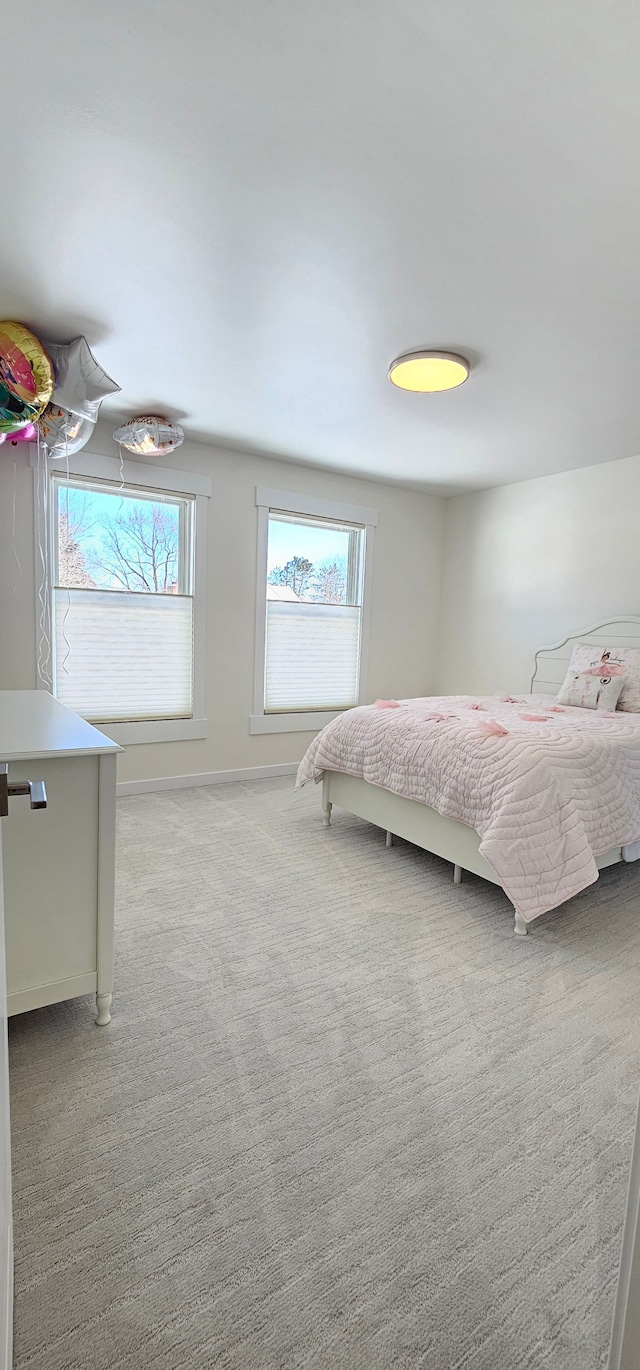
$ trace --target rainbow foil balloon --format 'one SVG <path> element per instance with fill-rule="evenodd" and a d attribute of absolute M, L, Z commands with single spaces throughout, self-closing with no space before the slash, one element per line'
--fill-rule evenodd
<path fill-rule="evenodd" d="M 24 325 L 13 321 L 1 321 L 0 326 L 0 433 L 9 434 L 36 421 L 50 400 L 54 384 L 52 364 L 42 344 Z"/>

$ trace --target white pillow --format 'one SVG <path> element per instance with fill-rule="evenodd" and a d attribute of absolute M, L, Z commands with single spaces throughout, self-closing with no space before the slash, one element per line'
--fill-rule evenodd
<path fill-rule="evenodd" d="M 640 650 L 626 647 L 618 647 L 602 648 L 588 644 L 578 643 L 573 648 L 570 661 L 570 669 L 581 673 L 588 672 L 600 679 L 609 679 L 624 676 L 625 678 L 618 704 L 618 708 L 625 711 L 640 713 Z"/>
<path fill-rule="evenodd" d="M 615 676 L 611 678 L 601 678 L 588 671 L 584 672 L 576 671 L 570 666 L 565 677 L 563 684 L 556 698 L 557 704 L 595 710 L 615 710 L 625 682 L 625 676 Z"/>

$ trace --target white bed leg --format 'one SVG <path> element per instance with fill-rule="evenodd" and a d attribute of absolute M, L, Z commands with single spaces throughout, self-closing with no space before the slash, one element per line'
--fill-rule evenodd
<path fill-rule="evenodd" d="M 322 823 L 323 827 L 327 828 L 331 826 L 331 819 L 332 803 L 328 800 L 324 805 L 322 811 Z"/>
<path fill-rule="evenodd" d="M 454 864 L 453 873 L 453 878 L 454 884 L 458 885 L 461 884 L 462 876 L 462 868 L 459 864 Z"/>
<path fill-rule="evenodd" d="M 392 831 L 386 830 L 386 847 L 390 849 L 393 845 L 394 837 Z"/>
<path fill-rule="evenodd" d="M 514 920 L 514 934 L 522 936 L 527 935 L 527 924 L 521 914 L 516 909 Z"/>

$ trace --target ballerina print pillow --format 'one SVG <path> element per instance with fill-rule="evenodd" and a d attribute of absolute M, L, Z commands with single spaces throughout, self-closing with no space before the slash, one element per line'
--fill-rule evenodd
<path fill-rule="evenodd" d="M 570 665 L 556 700 L 558 704 L 586 709 L 612 711 L 616 709 L 626 679 L 623 675 L 611 678 L 599 677 L 588 671 L 575 671 Z"/>
<path fill-rule="evenodd" d="M 640 713 L 640 650 L 626 647 L 614 647 L 606 648 L 578 642 L 573 648 L 569 667 L 570 671 L 590 676 L 600 681 L 611 682 L 622 679 L 622 685 L 617 704 L 618 709 L 629 712 Z M 600 704 L 599 708 L 614 708 L 617 706 Z"/>

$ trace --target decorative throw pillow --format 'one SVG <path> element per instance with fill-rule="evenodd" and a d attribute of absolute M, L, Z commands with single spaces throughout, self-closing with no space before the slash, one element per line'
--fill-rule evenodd
<path fill-rule="evenodd" d="M 615 676 L 611 678 L 595 676 L 591 671 L 576 671 L 570 665 L 562 686 L 556 698 L 558 704 L 588 709 L 614 711 L 626 680 L 624 676 Z"/>
<path fill-rule="evenodd" d="M 608 679 L 622 676 L 626 677 L 618 703 L 618 708 L 629 712 L 640 713 L 640 650 L 627 647 L 617 647 L 603 648 L 578 642 L 573 648 L 570 661 L 570 669 L 580 672 L 587 672 L 599 678 Z"/>

